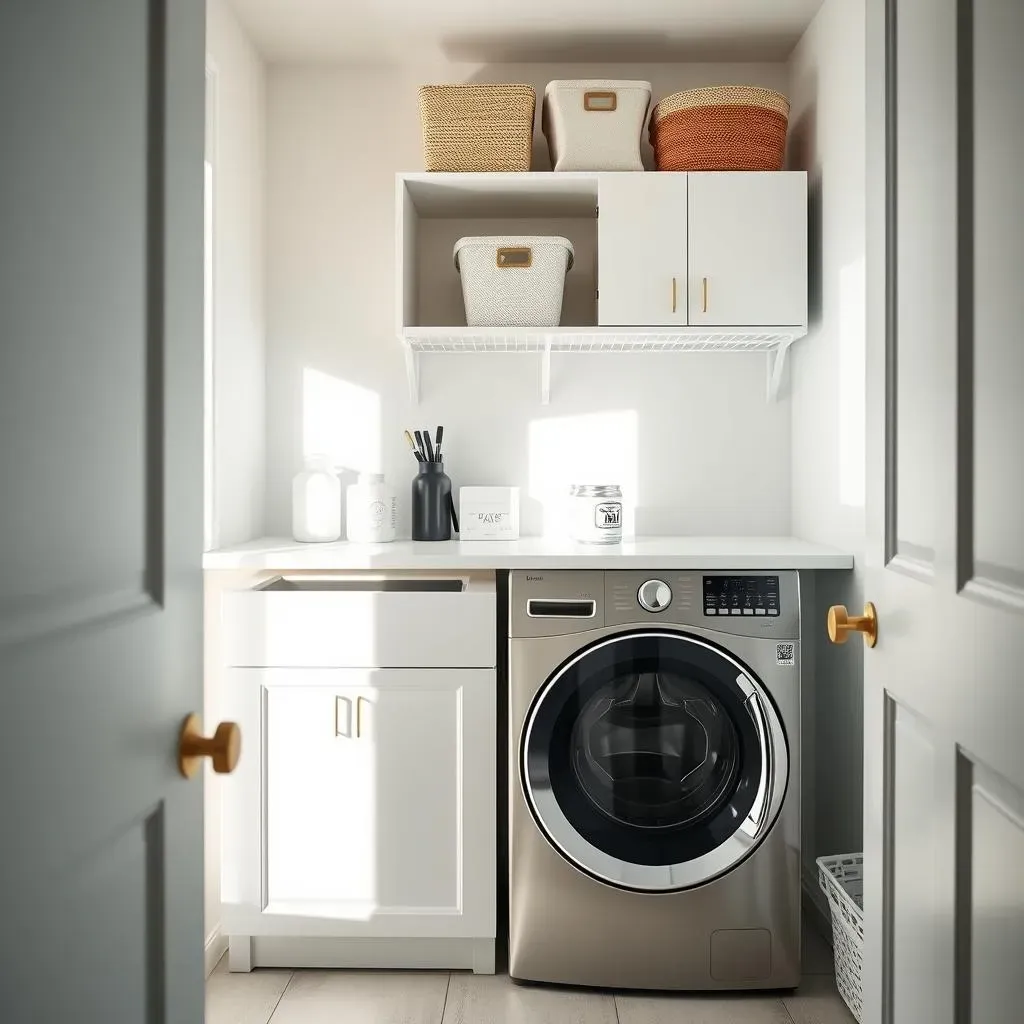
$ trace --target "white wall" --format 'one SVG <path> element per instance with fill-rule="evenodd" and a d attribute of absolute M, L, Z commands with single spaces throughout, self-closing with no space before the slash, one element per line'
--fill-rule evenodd
<path fill-rule="evenodd" d="M 859 560 L 865 548 L 865 303 L 864 280 L 865 234 L 865 77 L 864 0 L 827 0 L 790 57 L 790 167 L 809 171 L 811 198 L 810 235 L 810 336 L 794 345 L 791 369 L 792 453 L 792 523 L 795 536 L 849 550 Z M 814 768 L 805 773 L 805 866 L 812 896 L 822 899 L 813 877 L 814 857 L 862 849 L 862 711 L 863 645 L 855 642 L 838 648 L 828 644 L 824 628 L 828 605 L 841 602 L 858 611 L 863 602 L 862 580 L 855 573 L 817 573 L 805 591 L 804 654 L 807 671 L 804 707 L 805 764 Z"/>
<path fill-rule="evenodd" d="M 207 11 L 207 60 L 213 92 L 214 236 L 214 480 L 215 545 L 222 546 L 252 539 L 265 533 L 265 486 L 266 476 L 264 270 L 265 173 L 265 73 L 262 61 L 239 26 L 225 0 L 210 0 Z"/>
<path fill-rule="evenodd" d="M 635 484 L 639 504 L 635 526 L 639 533 L 789 534 L 790 530 L 789 402 L 765 403 L 765 358 L 754 354 L 554 356 L 551 406 L 539 405 L 539 368 L 536 356 L 434 356 L 423 359 L 422 404 L 414 410 L 408 401 L 402 350 L 394 334 L 394 172 L 422 169 L 416 89 L 422 83 L 444 81 L 526 81 L 539 89 L 558 76 L 651 79 L 656 100 L 670 91 L 702 84 L 753 83 L 786 89 L 788 68 L 783 65 L 580 66 L 466 66 L 350 70 L 273 67 L 269 73 L 267 202 L 268 532 L 290 531 L 290 481 L 309 448 L 327 448 L 347 469 L 383 470 L 401 495 L 404 533 L 408 531 L 406 494 L 414 465 L 401 430 L 444 422 L 448 469 L 455 483 L 515 483 L 534 494 L 523 507 L 523 533 L 541 533 L 544 481 L 569 475 Z M 550 167 L 542 135 L 535 143 L 535 167 Z M 597 449 L 608 453 L 600 474 L 592 467 Z"/>
<path fill-rule="evenodd" d="M 208 87 L 212 87 L 212 123 L 206 132 L 214 163 L 213 344 L 213 544 L 231 544 L 264 534 L 266 473 L 265 396 L 264 258 L 265 74 L 262 63 L 223 0 L 209 0 L 207 7 L 207 45 Z M 207 768 L 205 778 L 205 923 L 208 958 L 220 951 L 220 803 L 219 780 Z M 220 720 L 216 681 L 209 646 L 216 633 L 214 614 L 208 608 L 206 626 L 207 649 L 203 715 L 208 727 Z"/>

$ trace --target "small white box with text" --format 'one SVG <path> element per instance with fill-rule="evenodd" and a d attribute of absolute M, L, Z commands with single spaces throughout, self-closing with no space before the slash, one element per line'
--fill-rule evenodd
<path fill-rule="evenodd" d="M 500 486 L 465 486 L 460 488 L 460 503 L 459 512 L 461 540 L 516 540 L 519 536 L 519 488 Z"/>

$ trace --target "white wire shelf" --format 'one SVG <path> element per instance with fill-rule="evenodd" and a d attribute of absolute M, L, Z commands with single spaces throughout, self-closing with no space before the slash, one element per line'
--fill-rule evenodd
<path fill-rule="evenodd" d="M 404 327 L 401 336 L 406 348 L 406 361 L 411 398 L 419 401 L 419 358 L 420 354 L 459 353 L 539 353 L 541 357 L 541 399 L 547 405 L 550 395 L 550 353 L 730 352 L 765 352 L 769 354 L 768 381 L 768 398 L 773 401 L 778 395 L 786 353 L 790 344 L 807 332 L 803 327 L 763 328 L 755 332 L 737 332 L 735 328 L 675 327 L 627 329 L 616 327 L 500 328 L 438 327 Z"/>

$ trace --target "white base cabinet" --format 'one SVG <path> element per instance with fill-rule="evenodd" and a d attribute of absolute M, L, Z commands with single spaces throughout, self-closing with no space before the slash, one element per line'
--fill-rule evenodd
<path fill-rule="evenodd" d="M 489 667 L 358 668 L 301 666 L 228 667 L 224 675 L 223 715 L 240 723 L 245 745 L 238 768 L 223 783 L 222 926 L 229 936 L 233 971 L 259 966 L 442 966 L 493 970 L 496 877 L 494 603 L 485 624 Z M 398 630 L 378 638 L 381 661 L 403 640 Z M 369 598 L 388 619 L 387 606 L 400 595 L 375 593 Z M 437 595 L 421 595 L 421 631 Z M 460 661 L 458 643 L 433 660 Z M 329 617 L 332 593 L 316 594 Z M 482 608 L 469 602 L 465 613 L 471 620 Z M 253 591 L 238 606 L 252 608 Z M 352 608 L 353 595 L 346 592 L 341 603 Z M 337 620 L 334 635 L 345 632 L 344 620 Z M 272 607 L 289 595 L 276 593 Z M 286 645 L 278 631 L 278 649 Z"/>

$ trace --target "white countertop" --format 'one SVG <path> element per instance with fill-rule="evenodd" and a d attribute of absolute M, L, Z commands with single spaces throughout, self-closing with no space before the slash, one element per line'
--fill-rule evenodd
<path fill-rule="evenodd" d="M 287 538 L 270 537 L 205 553 L 203 563 L 204 569 L 301 570 L 409 570 L 527 569 L 679 569 L 720 570 L 851 569 L 854 563 L 852 554 L 788 537 L 641 537 L 618 545 L 599 546 L 539 538 L 526 538 L 510 542 L 467 541 L 431 542 L 398 541 L 387 544 L 356 544 L 352 543 L 302 544 Z"/>

